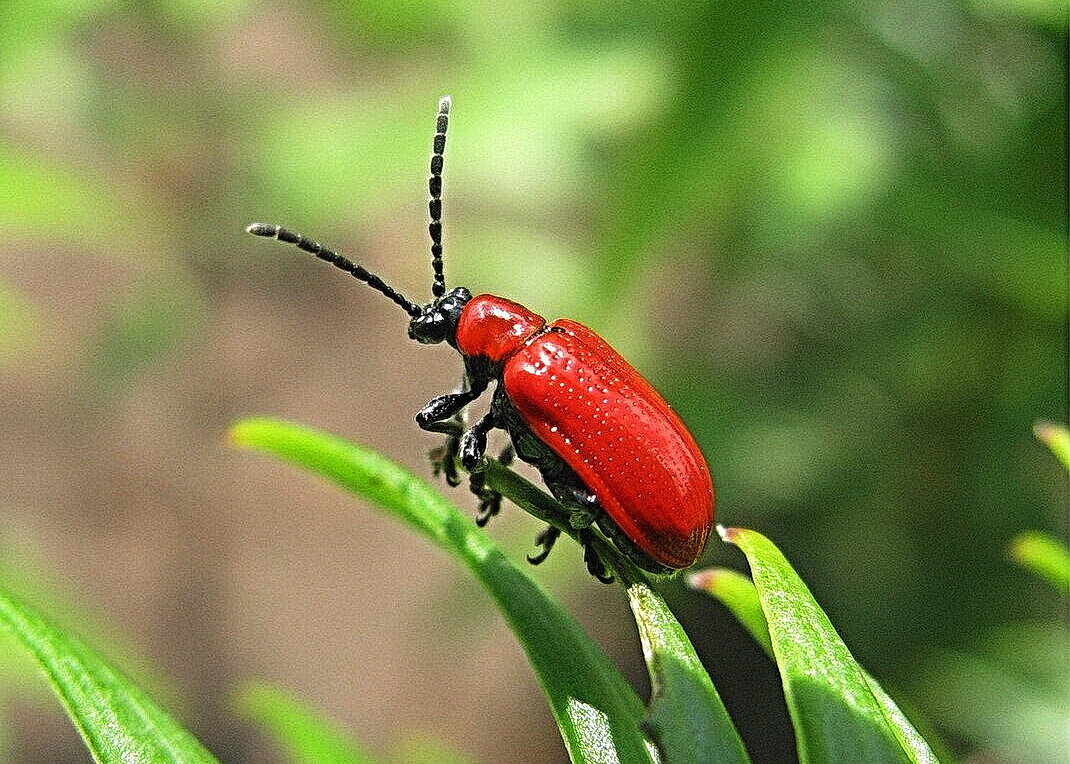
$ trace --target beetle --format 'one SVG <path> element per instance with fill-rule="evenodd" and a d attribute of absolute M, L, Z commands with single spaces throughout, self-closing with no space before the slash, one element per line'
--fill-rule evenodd
<path fill-rule="evenodd" d="M 465 371 L 459 390 L 432 398 L 415 416 L 421 429 L 446 435 L 445 444 L 434 452 L 435 473 L 442 472 L 451 485 L 458 485 L 457 458 L 469 473 L 470 488 L 481 501 L 476 523 L 482 526 L 499 511 L 502 496 L 486 486 L 483 469 L 489 431 L 496 428 L 507 431 L 511 444 L 500 457 L 507 464 L 514 455 L 535 467 L 576 531 L 588 570 L 604 583 L 612 580 L 593 546 L 595 526 L 629 559 L 645 571 L 663 574 L 690 566 L 699 558 L 710 534 L 714 511 L 714 487 L 707 464 L 693 437 L 670 406 L 632 366 L 595 332 L 569 318 L 548 321 L 514 301 L 487 294 L 474 296 L 464 286 L 446 290 L 442 242 L 442 170 L 451 99 L 440 99 L 430 167 L 429 202 L 433 278 L 431 302 L 421 307 L 359 265 L 304 236 L 277 225 L 253 223 L 245 230 L 256 236 L 279 239 L 334 265 L 386 296 L 409 314 L 408 337 L 426 345 L 445 342 L 460 353 Z M 463 416 L 466 407 L 485 393 L 491 382 L 496 383 L 488 412 L 466 429 Z M 538 551 L 527 557 L 535 565 L 545 560 L 561 531 L 550 524 L 536 537 Z"/>

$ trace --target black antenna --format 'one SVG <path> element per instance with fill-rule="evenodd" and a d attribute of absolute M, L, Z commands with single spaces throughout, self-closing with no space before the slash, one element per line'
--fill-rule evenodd
<path fill-rule="evenodd" d="M 450 96 L 445 96 L 440 99 L 433 146 L 433 153 L 430 163 L 429 189 L 431 198 L 429 202 L 430 221 L 429 230 L 432 241 L 431 249 L 434 280 L 432 287 L 432 295 L 437 298 L 442 296 L 446 291 L 443 265 L 441 235 L 441 203 L 443 159 L 451 100 Z"/>
<path fill-rule="evenodd" d="M 253 223 L 246 227 L 246 231 L 253 235 L 268 238 L 274 238 L 287 243 L 293 244 L 302 250 L 308 252 L 348 273 L 384 295 L 406 311 L 411 316 L 415 318 L 422 314 L 421 307 L 410 301 L 375 275 L 344 257 L 301 235 L 276 225 L 259 223 Z"/>

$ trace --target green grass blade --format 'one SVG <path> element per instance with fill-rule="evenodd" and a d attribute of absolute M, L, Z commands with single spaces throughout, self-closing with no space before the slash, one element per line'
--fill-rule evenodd
<path fill-rule="evenodd" d="M 722 764 L 746 764 L 749 760 L 740 738 L 711 680 L 683 629 L 661 596 L 643 581 L 633 581 L 627 587 L 629 602 L 638 627 L 651 680 L 652 694 L 646 727 L 662 754 L 666 764 L 693 762 L 718 762 Z"/>
<path fill-rule="evenodd" d="M 754 583 L 768 626 L 773 649 L 796 733 L 800 762 L 820 764 L 827 762 L 855 762 L 859 764 L 897 762 L 929 763 L 938 761 L 929 746 L 879 686 L 860 668 L 807 588 L 778 549 L 762 535 L 746 529 L 731 528 L 721 531 L 725 540 L 740 547 L 749 560 Z"/>
<path fill-rule="evenodd" d="M 690 586 L 713 596 L 726 606 L 769 656 L 773 657 L 773 649 L 766 620 L 758 594 L 750 578 L 734 570 L 723 568 L 709 568 L 692 574 L 689 580 Z"/>
<path fill-rule="evenodd" d="M 1018 564 L 1051 583 L 1064 596 L 1070 595 L 1070 552 L 1062 542 L 1050 534 L 1037 531 L 1027 531 L 1016 536 L 1009 546 L 1010 555 Z"/>
<path fill-rule="evenodd" d="M 642 702 L 609 660 L 572 618 L 533 581 L 513 565 L 474 523 L 427 484 L 380 455 L 330 435 L 283 422 L 264 419 L 251 419 L 238 422 L 229 433 L 234 443 L 272 453 L 327 478 L 374 503 L 416 529 L 464 563 L 492 597 L 525 650 L 548 699 L 572 761 L 603 764 L 640 762 L 648 764 L 651 760 L 640 726 L 644 712 Z"/>
<path fill-rule="evenodd" d="M 1034 425 L 1034 435 L 1045 444 L 1059 460 L 1068 471 L 1070 471 L 1070 432 L 1065 425 L 1050 422 L 1039 422 Z"/>
<path fill-rule="evenodd" d="M 278 747 L 286 753 L 289 760 L 301 764 L 372 764 L 375 760 L 350 741 L 341 730 L 314 709 L 277 687 L 263 682 L 251 681 L 240 685 L 233 704 L 241 716 L 255 724 L 272 738 Z"/>
<path fill-rule="evenodd" d="M 758 593 L 751 579 L 736 571 L 723 568 L 712 568 L 695 573 L 689 581 L 694 588 L 707 592 L 721 601 L 733 614 L 770 657 L 775 660 L 769 629 Z M 860 667 L 866 681 L 885 714 L 903 731 L 903 735 L 908 739 L 918 761 L 934 761 L 925 740 L 915 732 L 913 726 L 895 702 L 866 670 Z"/>
<path fill-rule="evenodd" d="M 642 642 L 653 689 L 652 698 L 644 727 L 657 744 L 666 763 L 714 760 L 720 762 L 747 762 L 747 756 L 737 732 L 709 676 L 699 661 L 690 641 L 660 595 L 648 586 L 643 575 L 609 546 L 597 546 L 601 559 L 609 561 L 626 588 Z M 533 515 L 560 528 L 564 533 L 575 536 L 575 530 L 562 520 L 560 507 L 543 491 L 494 460 L 487 463 L 486 474 L 488 484 Z"/>
<path fill-rule="evenodd" d="M 0 592 L 0 623 L 9 628 L 42 669 L 85 742 L 94 759 L 102 764 L 206 764 L 217 761 L 199 742 L 165 713 L 141 690 L 77 640 L 61 632 L 34 611 L 6 593 Z"/>

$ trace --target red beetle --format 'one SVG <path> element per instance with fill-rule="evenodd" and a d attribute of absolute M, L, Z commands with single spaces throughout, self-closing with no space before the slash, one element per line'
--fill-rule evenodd
<path fill-rule="evenodd" d="M 711 477 L 698 445 L 670 406 L 632 366 L 593 331 L 567 318 L 549 322 L 515 302 L 491 295 L 474 296 L 462 286 L 446 292 L 441 245 L 441 176 L 450 102 L 448 96 L 440 101 L 429 182 L 433 271 L 432 301 L 424 307 L 412 302 L 357 264 L 301 235 L 275 225 L 251 224 L 247 232 L 288 242 L 344 270 L 391 299 L 411 316 L 409 337 L 425 344 L 447 342 L 461 353 L 465 371 L 461 390 L 434 398 L 415 415 L 420 428 L 448 435 L 436 463 L 452 486 L 458 484 L 455 456 L 470 473 L 470 488 L 480 499 L 479 525 L 499 511 L 501 496 L 485 486 L 482 468 L 489 430 L 500 427 L 509 433 L 512 452 L 538 469 L 547 487 L 568 513 L 569 524 L 577 530 L 589 571 L 601 580 L 612 581 L 591 545 L 594 524 L 630 559 L 644 570 L 662 574 L 690 566 L 700 557 L 712 528 L 714 500 Z M 461 411 L 483 394 L 493 380 L 497 382 L 489 412 L 465 430 Z M 542 549 L 528 559 L 536 564 L 545 559 L 561 531 L 548 525 L 536 540 Z M 513 453 L 501 456 L 508 463 Z"/>

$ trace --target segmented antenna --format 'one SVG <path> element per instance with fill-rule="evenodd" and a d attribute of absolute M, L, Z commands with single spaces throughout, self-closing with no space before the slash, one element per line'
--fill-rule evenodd
<path fill-rule="evenodd" d="M 252 223 L 245 230 L 252 235 L 268 238 L 274 238 L 293 245 L 345 271 L 387 297 L 414 318 L 421 315 L 421 308 L 382 281 L 382 279 L 344 257 L 324 247 L 318 243 L 302 235 L 274 224 Z"/>
<path fill-rule="evenodd" d="M 433 146 L 433 153 L 430 163 L 429 191 L 431 198 L 429 202 L 430 221 L 429 230 L 432 241 L 431 249 L 434 278 L 432 293 L 434 297 L 440 297 L 446 292 L 442 253 L 443 254 L 441 238 L 441 211 L 442 174 L 445 144 L 451 101 L 450 96 L 445 96 L 440 99 Z"/>

